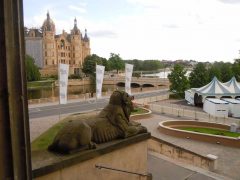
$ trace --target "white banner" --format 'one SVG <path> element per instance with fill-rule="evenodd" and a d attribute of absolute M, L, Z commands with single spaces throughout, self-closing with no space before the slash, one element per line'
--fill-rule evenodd
<path fill-rule="evenodd" d="M 131 64 L 127 64 L 126 62 L 125 67 L 125 92 L 126 92 L 131 95 L 131 81 L 133 69 L 133 65 Z"/>
<path fill-rule="evenodd" d="M 66 104 L 67 102 L 67 93 L 68 79 L 69 65 L 67 64 L 59 64 L 59 96 L 60 104 Z"/>
<path fill-rule="evenodd" d="M 105 68 L 105 66 L 97 65 L 96 66 L 96 96 L 97 100 L 99 98 L 101 98 L 102 94 L 102 87 L 104 74 Z"/>

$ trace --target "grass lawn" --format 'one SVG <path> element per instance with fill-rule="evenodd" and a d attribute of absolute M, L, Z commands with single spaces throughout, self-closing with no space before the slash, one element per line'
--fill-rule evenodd
<path fill-rule="evenodd" d="M 139 114 L 147 113 L 148 111 L 139 107 L 135 108 L 134 107 L 134 111 L 130 114 L 132 115 Z"/>
<path fill-rule="evenodd" d="M 72 120 L 76 120 L 76 119 L 80 120 L 84 120 L 88 118 L 92 117 L 97 114 L 96 113 L 95 111 L 95 113 L 83 114 L 74 114 L 63 119 L 58 123 L 53 126 L 47 130 L 33 141 L 31 144 L 31 149 L 32 151 L 41 150 L 47 149 L 47 148 L 52 142 L 57 133 L 70 119 Z"/>
<path fill-rule="evenodd" d="M 65 123 L 66 122 L 59 122 L 42 134 L 31 143 L 31 149 L 32 151 L 41 150 L 47 149 L 47 148 L 52 142 L 54 138 L 58 131 L 62 128 Z"/>
<path fill-rule="evenodd" d="M 208 128 L 192 127 L 183 127 L 178 129 L 189 131 L 201 133 L 207 134 L 218 135 L 232 137 L 239 137 L 240 135 L 240 133 L 230 132 L 231 131 L 220 130 Z"/>
<path fill-rule="evenodd" d="M 52 87 L 52 85 L 54 82 L 54 80 L 46 80 L 44 81 L 36 81 L 28 82 L 27 85 L 28 88 L 33 88 L 48 87 Z"/>
<path fill-rule="evenodd" d="M 50 128 L 38 137 L 31 143 L 31 149 L 32 151 L 41 150 L 47 149 L 47 148 L 52 142 L 54 138 L 57 133 L 65 124 L 66 123 L 71 119 L 72 120 L 85 120 L 95 116 L 96 114 L 96 112 L 92 112 L 94 113 L 82 114 L 74 114 L 62 120 L 61 121 Z M 149 112 L 141 108 L 135 108 L 135 111 L 131 113 L 134 114 L 139 114 Z"/>

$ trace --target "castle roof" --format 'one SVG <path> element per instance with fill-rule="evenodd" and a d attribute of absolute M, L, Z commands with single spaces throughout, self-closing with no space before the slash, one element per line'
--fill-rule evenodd
<path fill-rule="evenodd" d="M 55 25 L 53 21 L 50 17 L 49 12 L 47 12 L 47 20 L 46 18 L 42 26 L 42 30 L 45 31 L 55 31 Z"/>
<path fill-rule="evenodd" d="M 77 26 L 77 20 L 75 17 L 74 22 L 74 26 L 72 30 L 71 29 L 71 34 L 74 35 L 80 35 L 81 34 L 80 31 Z"/>
<path fill-rule="evenodd" d="M 30 29 L 24 28 L 24 33 L 25 37 L 42 37 L 42 33 L 40 29 L 36 28 L 32 28 Z"/>
<path fill-rule="evenodd" d="M 89 38 L 87 34 L 87 29 L 85 29 L 85 34 L 83 40 L 87 42 L 89 41 Z"/>

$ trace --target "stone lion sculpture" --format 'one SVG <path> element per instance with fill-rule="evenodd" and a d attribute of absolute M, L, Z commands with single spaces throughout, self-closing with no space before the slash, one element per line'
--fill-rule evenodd
<path fill-rule="evenodd" d="M 96 148 L 96 144 L 104 143 L 113 140 L 121 138 L 127 138 L 138 134 L 147 132 L 146 128 L 140 125 L 140 123 L 132 122 L 129 119 L 131 112 L 133 110 L 133 106 L 132 99 L 134 98 L 125 92 L 116 90 L 118 91 L 114 91 L 110 98 L 109 103 L 95 118 L 84 120 L 77 120 L 69 121 L 57 134 L 54 139 L 52 143 L 48 148 L 48 150 L 57 152 L 62 153 L 68 153 L 80 150 L 81 149 L 91 149 Z"/>

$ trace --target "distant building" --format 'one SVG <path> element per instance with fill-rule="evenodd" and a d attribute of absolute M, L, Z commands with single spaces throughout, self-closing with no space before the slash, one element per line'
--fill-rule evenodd
<path fill-rule="evenodd" d="M 57 68 L 59 63 L 70 64 L 70 74 L 79 74 L 81 68 L 84 60 L 86 56 L 90 55 L 90 40 L 87 34 L 86 28 L 84 37 L 77 26 L 77 21 L 75 17 L 74 22 L 74 26 L 70 34 L 67 33 L 63 30 L 62 34 L 56 35 L 56 31 L 54 23 L 50 17 L 49 13 L 47 13 L 47 17 L 42 26 L 41 29 L 33 28 L 29 29 L 25 28 L 25 38 L 26 54 L 28 54 L 34 58 L 37 66 L 41 68 L 40 72 L 41 72 L 42 76 L 57 75 Z"/>

